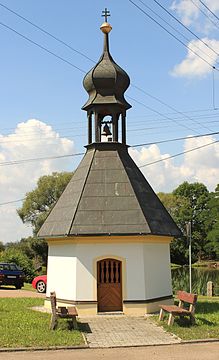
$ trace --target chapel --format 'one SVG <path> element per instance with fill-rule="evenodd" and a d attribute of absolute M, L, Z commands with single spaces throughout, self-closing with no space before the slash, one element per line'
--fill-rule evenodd
<path fill-rule="evenodd" d="M 171 281 L 170 256 L 169 246 L 172 239 L 181 235 L 180 231 L 144 176 L 129 154 L 126 139 L 126 115 L 131 106 L 123 96 L 130 84 L 129 76 L 112 58 L 109 47 L 109 34 L 113 27 L 106 21 L 110 13 L 104 9 L 105 22 L 100 27 L 104 39 L 103 52 L 98 62 L 84 77 L 83 84 L 88 94 L 88 100 L 82 108 L 87 113 L 88 137 L 85 154 L 64 191 L 50 212 L 39 232 L 38 236 L 47 240 L 49 248 L 47 275 L 47 297 L 44 305 L 49 307 L 49 298 L 51 290 L 56 292 L 58 305 L 75 305 L 79 315 L 92 315 L 100 313 L 119 312 L 129 315 L 142 315 L 156 311 L 160 303 L 169 305 L 173 301 Z"/>

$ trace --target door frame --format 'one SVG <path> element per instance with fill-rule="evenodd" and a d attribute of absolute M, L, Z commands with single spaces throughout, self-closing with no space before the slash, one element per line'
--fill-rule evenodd
<path fill-rule="evenodd" d="M 122 285 L 122 309 L 123 307 L 123 302 L 127 297 L 127 284 L 126 265 L 126 259 L 122 257 L 112 254 L 107 254 L 100 256 L 96 257 L 93 261 L 93 272 L 94 276 L 93 289 L 94 297 L 95 301 L 98 301 L 97 294 L 97 262 L 108 258 L 118 260 L 121 262 L 122 271 L 122 279 L 121 277 Z M 98 309 L 98 305 L 97 303 L 97 307 Z"/>

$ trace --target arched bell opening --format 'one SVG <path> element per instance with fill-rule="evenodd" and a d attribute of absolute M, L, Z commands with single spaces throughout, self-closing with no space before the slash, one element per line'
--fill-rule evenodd
<path fill-rule="evenodd" d="M 102 119 L 101 124 L 101 142 L 112 142 L 113 139 L 112 134 L 112 120 L 111 116 L 106 116 Z"/>
<path fill-rule="evenodd" d="M 94 142 L 98 143 L 103 142 L 120 142 L 126 145 L 126 112 L 115 112 L 111 114 L 103 114 L 93 110 L 88 112 L 88 144 L 92 144 L 90 143 Z"/>
<path fill-rule="evenodd" d="M 97 292 L 98 312 L 102 312 L 121 311 L 123 310 L 122 289 L 122 262 L 116 259 L 108 258 L 101 260 L 97 262 Z"/>

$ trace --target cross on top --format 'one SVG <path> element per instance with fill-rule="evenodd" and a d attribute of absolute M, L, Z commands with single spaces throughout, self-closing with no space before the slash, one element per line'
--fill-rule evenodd
<path fill-rule="evenodd" d="M 102 16 L 106 17 L 105 18 L 105 22 L 107 22 L 107 17 L 110 16 L 110 11 L 108 10 L 107 9 L 106 7 L 104 11 L 102 11 Z"/>

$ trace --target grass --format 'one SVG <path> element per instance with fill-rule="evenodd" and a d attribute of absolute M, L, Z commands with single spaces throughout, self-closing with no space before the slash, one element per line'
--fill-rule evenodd
<path fill-rule="evenodd" d="M 22 290 L 34 291 L 35 293 L 36 291 L 37 290 L 32 287 L 32 284 L 28 283 L 24 283 L 24 287 L 22 287 Z"/>
<path fill-rule="evenodd" d="M 196 324 L 191 326 L 189 319 L 185 318 L 179 319 L 181 318 L 176 317 L 173 326 L 167 326 L 168 313 L 165 317 L 163 322 L 158 322 L 158 318 L 156 319 L 158 324 L 163 326 L 165 330 L 174 334 L 184 340 L 204 339 L 217 338 L 219 339 L 219 297 L 208 298 L 201 295 L 196 307 L 195 317 L 196 319 Z"/>
<path fill-rule="evenodd" d="M 36 306 L 42 306 L 44 301 L 43 299 L 29 298 L 1 298 L 0 301 L 0 348 L 36 347 L 63 346 L 72 346 L 82 344 L 84 343 L 82 335 L 79 331 L 73 330 L 69 330 L 70 327 L 67 319 L 59 319 L 58 326 L 55 331 L 50 331 L 49 328 L 51 314 L 31 310 L 31 307 Z"/>
<path fill-rule="evenodd" d="M 193 264 L 192 263 L 192 267 L 196 268 L 197 267 L 214 267 L 214 265 L 217 265 L 218 268 L 219 264 L 219 261 L 210 260 L 208 261 L 203 261 L 197 262 Z"/>

